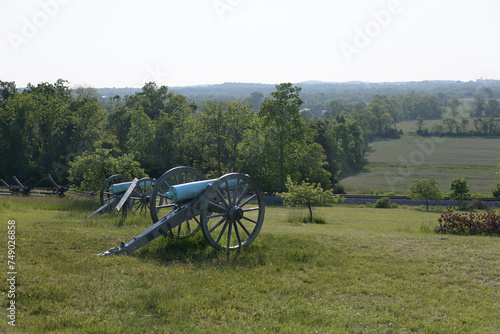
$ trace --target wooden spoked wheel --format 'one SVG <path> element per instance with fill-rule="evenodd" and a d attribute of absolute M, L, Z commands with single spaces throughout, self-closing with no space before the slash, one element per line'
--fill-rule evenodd
<path fill-rule="evenodd" d="M 176 167 L 165 172 L 156 182 L 153 190 L 151 194 L 150 205 L 150 209 L 151 217 L 154 223 L 174 209 L 183 204 L 181 201 L 181 203 L 172 201 L 164 195 L 169 191 L 171 186 L 198 181 L 205 180 L 205 176 L 201 172 L 189 167 Z M 195 234 L 200 228 L 200 224 L 199 215 L 185 221 L 168 232 L 167 231 L 167 236 L 176 239 L 181 239 L 189 237 Z"/>
<path fill-rule="evenodd" d="M 223 176 L 216 181 L 211 187 L 208 193 L 201 212 L 201 227 L 204 235 L 208 242 L 215 248 L 219 250 L 226 249 L 236 249 L 251 244 L 255 239 L 261 229 L 264 220 L 265 208 L 262 194 L 256 183 L 246 175 L 237 173 L 231 173 Z"/>
<path fill-rule="evenodd" d="M 152 191 L 154 187 L 154 179 L 146 177 L 139 180 L 131 194 L 129 201 L 128 211 L 133 214 L 137 214 L 150 213 L 150 200 Z"/>
<path fill-rule="evenodd" d="M 116 194 L 115 194 L 109 190 L 112 185 L 119 183 L 126 182 L 130 181 L 130 180 L 127 176 L 120 174 L 116 174 L 105 180 L 105 181 L 101 187 L 100 194 L 100 200 L 101 206 L 102 206 L 106 204 L 113 199 L 116 198 Z"/>

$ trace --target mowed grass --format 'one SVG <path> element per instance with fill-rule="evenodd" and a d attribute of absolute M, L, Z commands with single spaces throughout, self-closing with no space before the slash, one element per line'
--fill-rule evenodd
<path fill-rule="evenodd" d="M 217 252 L 207 244 L 200 233 L 185 241 L 158 239 L 133 254 L 100 258 L 95 255 L 143 231 L 151 223 L 148 216 L 129 217 L 123 221 L 120 216 L 106 215 L 91 219 L 84 218 L 98 205 L 95 200 L 59 198 L 2 198 L 0 202 L 1 241 L 7 246 L 7 220 L 16 220 L 17 320 L 15 329 L 8 325 L 6 317 L 2 317 L 0 332 L 37 333 L 277 333 L 410 333 L 498 333 L 500 326 L 500 290 L 499 241 L 497 237 L 438 235 L 434 233 L 440 211 L 427 212 L 420 208 L 377 209 L 342 206 L 315 209 L 314 213 L 326 219 L 326 225 L 288 224 L 289 217 L 307 214 L 306 210 L 267 206 L 263 230 L 250 247 L 234 252 Z M 2 310 L 7 308 L 6 266 L 1 272 Z M 6 264 L 6 246 L 0 258 Z"/>
<path fill-rule="evenodd" d="M 405 136 L 400 139 L 394 140 L 382 140 L 372 143 L 365 157 L 367 162 L 362 172 L 344 179 L 340 182 L 348 193 L 370 193 L 370 190 L 375 190 L 398 193 L 402 194 L 406 192 L 411 182 L 429 176 L 435 177 L 440 183 L 440 188 L 444 191 L 449 191 L 450 181 L 455 177 L 465 177 L 473 193 L 480 193 L 491 194 L 491 188 L 500 178 L 497 174 L 500 162 L 495 158 L 500 158 L 500 139 L 472 138 L 426 137 Z"/>

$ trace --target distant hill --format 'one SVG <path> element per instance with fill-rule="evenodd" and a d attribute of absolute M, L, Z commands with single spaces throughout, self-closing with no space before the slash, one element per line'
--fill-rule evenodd
<path fill-rule="evenodd" d="M 394 95 L 425 94 L 437 95 L 444 104 L 451 97 L 464 98 L 471 98 L 476 94 L 481 93 L 487 98 L 491 97 L 500 98 L 500 80 L 480 80 L 473 81 L 429 81 L 372 83 L 368 82 L 344 82 L 340 83 L 315 81 L 305 81 L 294 84 L 302 88 L 301 96 L 304 101 L 304 107 L 313 108 L 323 108 L 326 103 L 333 100 L 339 100 L 347 103 L 354 102 L 368 103 L 374 94 Z M 266 97 L 274 90 L 276 85 L 272 84 L 246 83 L 225 83 L 221 84 L 189 86 L 183 87 L 168 87 L 173 91 L 186 96 L 195 103 L 201 103 L 207 100 L 221 100 L 244 99 L 250 97 L 251 93 L 256 92 L 262 93 Z M 98 88 L 97 90 L 103 97 L 108 98 L 117 95 L 122 97 L 140 92 L 142 88 Z"/>

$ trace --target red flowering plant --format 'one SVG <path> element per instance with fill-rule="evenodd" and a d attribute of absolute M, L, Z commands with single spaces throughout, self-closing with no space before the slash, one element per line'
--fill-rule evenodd
<path fill-rule="evenodd" d="M 495 211 L 492 207 L 488 208 L 486 212 L 476 214 L 471 212 L 467 213 L 456 213 L 452 207 L 448 207 L 446 212 L 442 214 L 438 221 L 440 226 L 436 229 L 436 233 L 464 234 L 475 235 L 493 235 L 500 236 L 500 212 Z"/>

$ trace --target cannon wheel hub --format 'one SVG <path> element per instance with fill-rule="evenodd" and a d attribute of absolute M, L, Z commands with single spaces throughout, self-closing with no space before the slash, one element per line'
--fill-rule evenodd
<path fill-rule="evenodd" d="M 241 220 L 243 217 L 244 216 L 243 211 L 240 207 L 236 206 L 234 206 L 230 208 L 228 214 L 230 220 L 235 221 Z"/>

